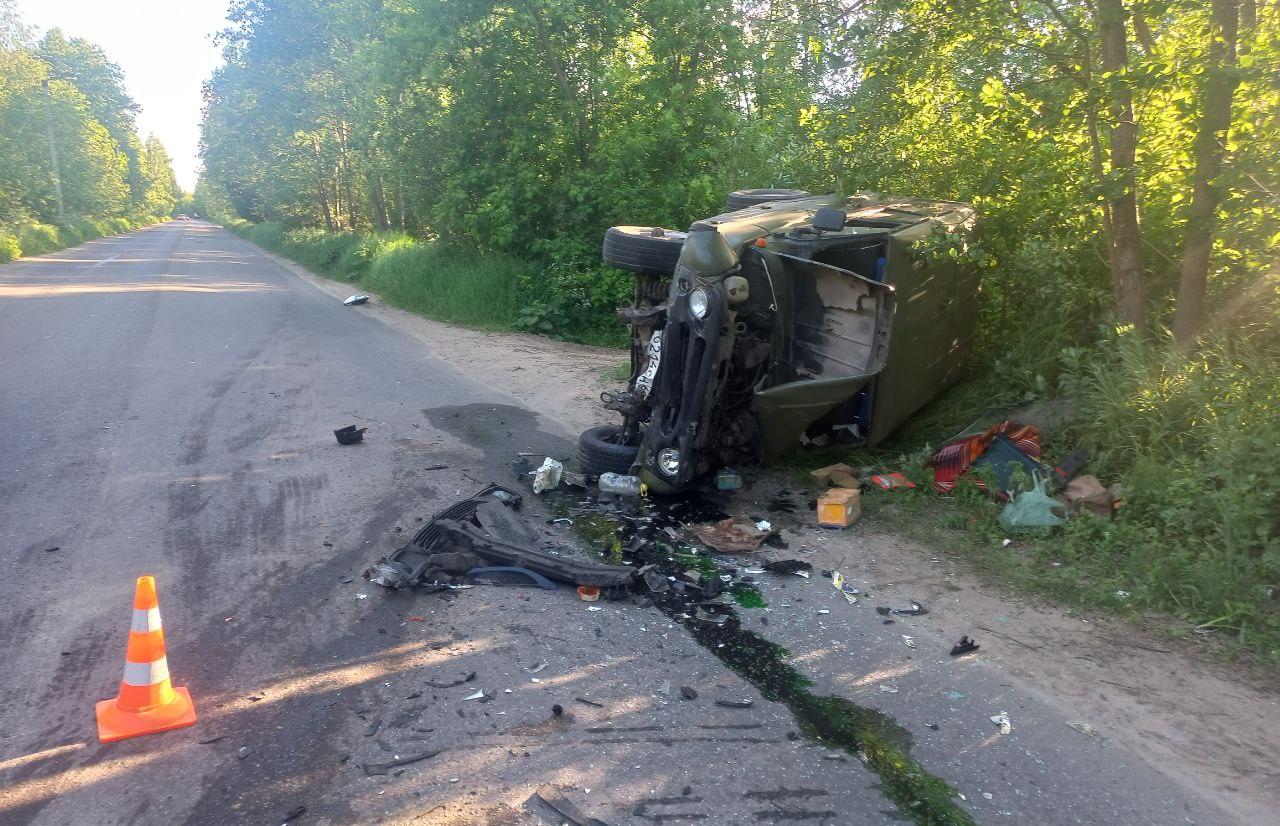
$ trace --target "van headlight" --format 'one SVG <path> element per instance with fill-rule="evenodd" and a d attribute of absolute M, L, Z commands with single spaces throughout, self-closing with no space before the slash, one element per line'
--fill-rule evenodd
<path fill-rule="evenodd" d="M 660 451 L 657 458 L 657 464 L 660 471 L 665 475 L 674 477 L 679 473 L 681 457 L 679 450 L 672 448 L 667 448 Z"/>
<path fill-rule="evenodd" d="M 709 306 L 709 297 L 706 291 L 702 288 L 696 288 L 690 294 L 689 300 L 690 312 L 699 320 L 706 318 Z"/>

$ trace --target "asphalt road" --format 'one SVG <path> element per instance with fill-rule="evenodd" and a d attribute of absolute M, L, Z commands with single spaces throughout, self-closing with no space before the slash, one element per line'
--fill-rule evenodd
<path fill-rule="evenodd" d="M 567 433 L 436 357 L 416 340 L 334 300 L 228 233 L 201 223 L 175 223 L 0 267 L 0 420 L 7 429 L 0 468 L 0 652 L 0 823 L 279 823 L 291 809 L 307 807 L 296 822 L 539 823 L 521 804 L 542 782 L 556 783 L 587 812 L 609 823 L 889 823 L 897 818 L 873 774 L 856 759 L 804 740 L 786 708 L 764 700 L 679 628 L 642 604 L 622 602 L 590 614 L 571 594 L 481 587 L 444 596 L 381 592 L 360 580 L 359 572 L 414 532 L 416 521 L 504 473 L 514 451 L 567 455 Z M 942 672 L 949 660 L 928 650 L 897 696 L 919 702 L 901 718 L 973 719 L 914 749 L 924 766 L 966 794 L 962 805 L 979 823 L 1220 823 L 1224 816 L 1131 755 L 1075 734 L 1052 708 L 978 663 Z M 96 741 L 93 702 L 113 695 L 119 682 L 134 578 L 145 572 L 157 576 L 173 676 L 194 695 L 201 722 L 191 728 L 103 746 Z M 899 627 L 871 634 L 825 616 L 822 628 L 783 619 L 773 627 L 827 692 L 840 689 L 829 677 L 902 653 Z M 997 696 L 1014 715 L 1015 734 L 1003 737 L 960 698 Z M 393 776 L 366 776 L 359 764 L 435 748 L 444 751 Z M 772 600 L 830 597 L 821 584 L 796 580 L 770 590 Z M 338 448 L 329 431 L 352 422 L 370 428 L 364 445 Z M 447 690 L 424 685 L 472 671 L 476 680 Z M 752 709 L 725 709 L 709 699 L 754 696 Z M 477 687 L 496 696 L 486 705 L 462 699 Z M 696 685 L 701 701 L 680 701 L 678 686 Z M 563 703 L 571 714 L 552 719 L 551 703 Z"/>

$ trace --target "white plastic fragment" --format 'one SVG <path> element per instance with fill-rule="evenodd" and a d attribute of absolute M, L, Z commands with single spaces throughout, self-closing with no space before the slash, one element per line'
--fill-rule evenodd
<path fill-rule="evenodd" d="M 557 487 L 562 479 L 564 469 L 562 463 L 550 457 L 545 457 L 543 463 L 535 472 L 532 486 L 535 493 L 539 494 Z"/>
<path fill-rule="evenodd" d="M 994 715 L 989 718 L 992 723 L 999 725 L 1001 735 L 1009 735 L 1012 730 L 1011 722 L 1008 714 L 1005 710 L 998 714 Z"/>
<path fill-rule="evenodd" d="M 481 689 L 461 699 L 464 700 L 478 700 L 482 699 L 486 697 L 485 691 Z"/>

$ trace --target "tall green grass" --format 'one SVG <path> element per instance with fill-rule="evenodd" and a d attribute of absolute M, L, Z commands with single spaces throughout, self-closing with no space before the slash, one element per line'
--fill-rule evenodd
<path fill-rule="evenodd" d="M 57 226 L 43 223 L 28 223 L 12 228 L 0 227 L 0 262 L 9 261 L 21 256 L 39 255 L 74 246 L 102 237 L 128 232 L 167 219 L 147 216 L 139 218 L 114 217 L 95 221 L 77 218 L 68 220 L 65 224 Z"/>
<path fill-rule="evenodd" d="M 1067 422 L 1045 432 L 1045 458 L 1052 462 L 1079 445 L 1091 452 L 1085 472 L 1120 486 L 1123 505 L 1110 522 L 1086 515 L 1070 519 L 1064 528 L 1050 536 L 1019 536 L 1011 547 L 1002 544 L 1010 534 L 995 521 L 1001 507 L 968 484 L 951 497 L 939 497 L 926 488 L 863 497 L 868 514 L 918 537 L 961 552 L 1000 581 L 1040 591 L 1064 603 L 1165 618 L 1159 622 L 1183 633 L 1208 630 L 1252 658 L 1280 668 L 1280 320 L 1271 306 L 1250 324 L 1234 323 L 1189 354 L 1176 352 L 1166 340 L 1145 346 L 1110 339 L 1085 353 L 1074 349 L 1063 354 L 1064 367 L 1051 390 L 1072 413 Z M 921 483 L 931 477 L 923 464 L 929 450 L 980 416 L 983 423 L 998 420 L 1024 401 L 994 371 L 978 374 L 922 413 L 881 449 L 850 453 L 848 461 L 900 469 Z"/>
<path fill-rule="evenodd" d="M 257 224 L 232 224 L 228 227 L 259 246 L 278 253 L 328 277 L 360 284 L 380 294 L 388 303 L 435 319 L 493 329 L 513 329 L 517 315 L 519 285 L 536 275 L 532 266 L 505 255 L 463 250 L 434 241 L 422 241 L 400 233 L 328 233 L 317 228 L 287 229 L 280 223 L 266 222 Z"/>

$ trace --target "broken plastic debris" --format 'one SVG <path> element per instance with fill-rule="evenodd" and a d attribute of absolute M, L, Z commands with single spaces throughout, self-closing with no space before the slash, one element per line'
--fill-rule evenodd
<path fill-rule="evenodd" d="M 977 650 L 981 647 L 967 636 L 962 636 L 959 642 L 954 645 L 950 653 L 951 656 L 957 656 Z"/>
<path fill-rule="evenodd" d="M 588 605 L 586 610 L 596 612 L 605 610 L 601 607 L 596 605 Z"/>
<path fill-rule="evenodd" d="M 343 302 L 345 306 L 353 306 L 367 303 L 370 299 L 370 295 L 359 293 L 350 296 Z"/>
<path fill-rule="evenodd" d="M 861 592 L 851 585 L 847 585 L 844 576 L 838 571 L 832 571 L 832 586 L 843 595 L 849 604 L 857 604 L 857 595 Z"/>
<path fill-rule="evenodd" d="M 708 611 L 701 607 L 695 609 L 694 619 L 716 625 L 724 625 L 729 618 L 727 614 L 715 613 Z"/>
<path fill-rule="evenodd" d="M 547 666 L 547 661 L 542 661 L 534 666 L 528 669 L 528 673 L 536 674 L 544 670 Z"/>
<path fill-rule="evenodd" d="M 784 574 L 791 574 L 809 570 L 813 567 L 810 562 L 794 559 L 786 559 L 768 562 L 762 566 L 761 572 L 766 571 L 773 573 Z M 743 573 L 753 573 L 755 569 L 749 569 Z"/>
<path fill-rule="evenodd" d="M 390 761 L 379 763 L 365 763 L 361 766 L 367 775 L 386 775 L 394 768 L 418 762 L 440 754 L 441 750 L 437 749 L 403 756 L 396 756 Z"/>
<path fill-rule="evenodd" d="M 999 726 L 1001 735 L 1009 735 L 1012 730 L 1011 722 L 1007 712 L 1003 711 L 998 714 L 990 717 L 991 722 Z"/>
<path fill-rule="evenodd" d="M 368 599 L 368 594 L 360 593 L 355 595 L 355 600 L 364 600 Z"/>
<path fill-rule="evenodd" d="M 1102 733 L 1097 729 L 1088 723 L 1083 721 L 1069 721 L 1065 724 L 1071 728 L 1096 740 L 1102 741 L 1103 737 Z"/>
<path fill-rule="evenodd" d="M 715 477 L 715 485 L 718 490 L 724 491 L 741 489 L 742 483 L 742 476 L 736 471 L 729 468 L 725 468 L 718 471 Z"/>
<path fill-rule="evenodd" d="M 726 700 L 721 699 L 714 701 L 717 706 L 732 708 L 748 708 L 753 705 L 753 701 L 749 699 L 739 700 Z"/>
<path fill-rule="evenodd" d="M 766 520 L 760 520 L 755 523 L 756 529 L 760 531 L 768 532 L 772 532 L 772 526 L 770 522 Z"/>
<path fill-rule="evenodd" d="M 482 689 L 473 693 L 462 698 L 464 700 L 484 700 L 487 696 L 484 690 Z"/>
<path fill-rule="evenodd" d="M 352 445 L 362 441 L 367 428 L 357 428 L 356 425 L 350 425 L 336 429 L 333 432 L 337 441 L 341 445 Z"/>
<path fill-rule="evenodd" d="M 552 490 L 559 485 L 563 475 L 564 468 L 562 463 L 547 456 L 540 467 L 534 472 L 533 489 L 536 494 L 540 494 L 548 490 Z"/>
<path fill-rule="evenodd" d="M 457 679 L 449 682 L 443 682 L 431 680 L 424 680 L 424 684 L 430 687 L 440 689 L 455 687 L 474 680 L 478 672 L 472 671 Z"/>
<path fill-rule="evenodd" d="M 917 648 L 913 637 L 909 635 L 901 635 L 904 642 L 907 646 L 913 649 Z"/>
<path fill-rule="evenodd" d="M 883 693 L 898 693 L 899 689 L 896 685 L 888 684 L 881 684 L 878 689 Z"/>

